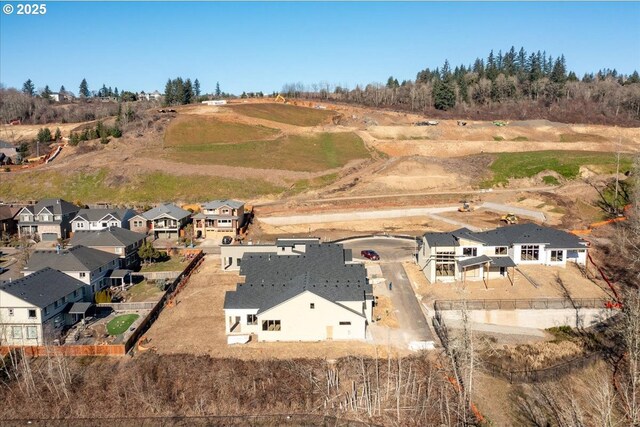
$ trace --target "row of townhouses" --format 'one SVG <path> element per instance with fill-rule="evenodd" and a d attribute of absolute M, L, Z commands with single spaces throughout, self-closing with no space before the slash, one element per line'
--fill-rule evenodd
<path fill-rule="evenodd" d="M 245 203 L 234 200 L 215 200 L 199 205 L 200 211 L 196 214 L 172 204 L 163 204 L 140 214 L 131 209 L 83 209 L 62 199 L 44 199 L 33 205 L 16 210 L 0 205 L 0 226 L 5 233 L 17 232 L 19 236 L 37 236 L 44 241 L 55 241 L 59 239 L 67 239 L 78 231 L 96 231 L 117 227 L 141 233 L 150 234 L 155 238 L 175 239 L 182 235 L 187 224 L 193 221 L 194 231 L 197 238 L 204 238 L 218 233 L 237 234 L 244 224 L 245 214 Z"/>

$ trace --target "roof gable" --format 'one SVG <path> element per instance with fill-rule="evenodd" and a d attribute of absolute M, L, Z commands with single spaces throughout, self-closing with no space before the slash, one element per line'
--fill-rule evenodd
<path fill-rule="evenodd" d="M 95 271 L 102 267 L 106 266 L 113 261 L 119 259 L 119 256 L 83 246 L 76 246 L 60 251 L 47 251 L 37 250 L 31 256 L 24 271 L 36 271 L 48 267 L 64 272 L 68 271 L 71 272 Z"/>
<path fill-rule="evenodd" d="M 43 308 L 78 290 L 82 291 L 85 285 L 84 283 L 59 271 L 49 268 L 43 268 L 23 278 L 7 283 L 0 285 L 0 290 L 6 292 L 11 295 L 37 307 Z"/>
<path fill-rule="evenodd" d="M 146 235 L 118 227 L 110 227 L 104 230 L 94 231 L 76 231 L 68 243 L 72 246 L 100 247 L 117 246 L 115 247 L 128 246 L 146 239 Z"/>

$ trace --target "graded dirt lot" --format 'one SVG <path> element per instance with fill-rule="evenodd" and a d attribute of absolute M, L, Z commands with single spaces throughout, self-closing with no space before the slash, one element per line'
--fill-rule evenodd
<path fill-rule="evenodd" d="M 225 291 L 234 290 L 240 276 L 236 273 L 221 272 L 218 256 L 207 256 L 199 271 L 193 275 L 185 288 L 178 296 L 176 306 L 164 310 L 145 336 L 150 339 L 149 346 L 155 347 L 160 354 L 176 353 L 205 354 L 217 357 L 248 359 L 261 359 L 278 358 L 283 359 L 306 358 L 324 358 L 328 359 L 360 355 L 373 357 L 377 354 L 382 357 L 388 354 L 400 354 L 398 349 L 356 341 L 339 341 L 308 343 L 265 343 L 251 342 L 247 344 L 228 346 L 226 341 L 223 306 Z"/>

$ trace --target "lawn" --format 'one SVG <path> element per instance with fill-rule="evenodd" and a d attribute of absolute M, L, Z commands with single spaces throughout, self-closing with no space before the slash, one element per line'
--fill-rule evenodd
<path fill-rule="evenodd" d="M 129 329 L 129 328 L 139 316 L 138 314 L 128 314 L 124 315 L 120 315 L 109 321 L 106 327 L 107 331 L 110 335 L 119 335 L 123 333 Z"/>
<path fill-rule="evenodd" d="M 237 198 L 244 199 L 267 194 L 280 194 L 285 190 L 264 180 L 251 178 L 235 179 L 201 175 L 173 175 L 160 172 L 146 173 L 127 178 L 117 175 L 119 171 L 102 168 L 90 173 L 78 173 L 66 174 L 55 171 L 39 171 L 3 174 L 0 180 L 0 199 L 17 200 L 35 200 L 48 197 L 60 197 L 69 201 L 78 201 L 84 204 L 108 200 L 112 203 L 157 202 L 176 200 L 192 201 L 219 198 Z"/>
<path fill-rule="evenodd" d="M 324 122 L 331 117 L 335 115 L 335 112 L 328 110 L 324 110 L 298 106 L 272 103 L 266 103 L 264 104 L 251 104 L 237 105 L 229 106 L 237 113 L 256 118 L 282 123 L 299 126 L 316 126 Z"/>
<path fill-rule="evenodd" d="M 256 141 L 233 144 L 218 144 L 186 145 L 173 148 L 174 152 L 170 156 L 179 162 L 200 164 L 216 164 L 254 168 L 316 172 L 344 166 L 350 160 L 367 158 L 371 157 L 361 139 L 356 134 L 349 132 L 341 133 L 322 133 L 309 136 L 295 135 L 282 137 L 272 141 Z"/>
<path fill-rule="evenodd" d="M 255 126 L 239 123 L 221 121 L 215 118 L 196 116 L 182 116 L 173 121 L 168 127 L 164 136 L 164 141 L 166 146 L 171 146 L 209 144 L 232 143 L 271 139 L 275 138 L 278 134 L 280 130 L 261 126 Z"/>
<path fill-rule="evenodd" d="M 176 257 L 171 257 L 169 260 L 160 262 L 155 262 L 148 264 L 143 264 L 140 271 L 144 273 L 145 272 L 154 272 L 177 271 L 183 271 L 186 266 L 188 262 L 181 262 L 180 258 Z"/>
<path fill-rule="evenodd" d="M 535 152 L 502 153 L 496 154 L 496 158 L 490 167 L 494 177 L 490 180 L 485 181 L 480 185 L 486 188 L 501 184 L 507 184 L 510 178 L 529 178 L 545 170 L 553 170 L 567 179 L 575 179 L 579 174 L 580 166 L 594 167 L 599 172 L 605 174 L 615 173 L 616 167 L 616 158 L 615 153 L 578 151 L 539 151 Z M 625 171 L 630 169 L 632 165 L 632 155 L 621 155 L 620 171 Z"/>
<path fill-rule="evenodd" d="M 150 284 L 145 280 L 133 286 L 127 290 L 128 297 L 127 302 L 139 302 L 154 301 L 158 301 L 163 293 L 157 286 Z"/>

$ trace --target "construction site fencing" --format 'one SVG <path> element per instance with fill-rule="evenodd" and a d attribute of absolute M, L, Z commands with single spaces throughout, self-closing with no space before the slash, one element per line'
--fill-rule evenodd
<path fill-rule="evenodd" d="M 438 300 L 434 302 L 434 307 L 435 311 L 454 310 L 504 310 L 527 309 L 564 309 L 587 308 L 607 308 L 607 300 L 598 298 L 581 298 L 577 299 L 559 298 L 545 298 L 541 299 L 485 299 L 461 300 Z"/>
<path fill-rule="evenodd" d="M 96 427 L 111 427 L 115 425 L 132 425 L 144 427 L 154 427 L 158 426 L 169 427 L 197 426 L 254 427 L 278 427 L 283 426 L 300 427 L 304 426 L 331 427 L 382 427 L 379 425 L 362 421 L 342 419 L 332 416 L 313 414 L 277 414 L 273 415 L 242 415 L 220 416 L 148 417 L 89 418 L 45 419 L 47 420 L 29 419 L 3 420 L 3 426 L 22 426 L 26 425 L 37 426 L 83 427 L 89 425 Z"/>
<path fill-rule="evenodd" d="M 598 360 L 601 360 L 606 356 L 599 352 L 594 352 L 547 368 L 511 371 L 494 364 L 486 362 L 480 364 L 480 369 L 494 376 L 498 376 L 507 380 L 511 383 L 531 383 L 549 381 L 557 381 L 558 378 L 590 366 Z"/>

